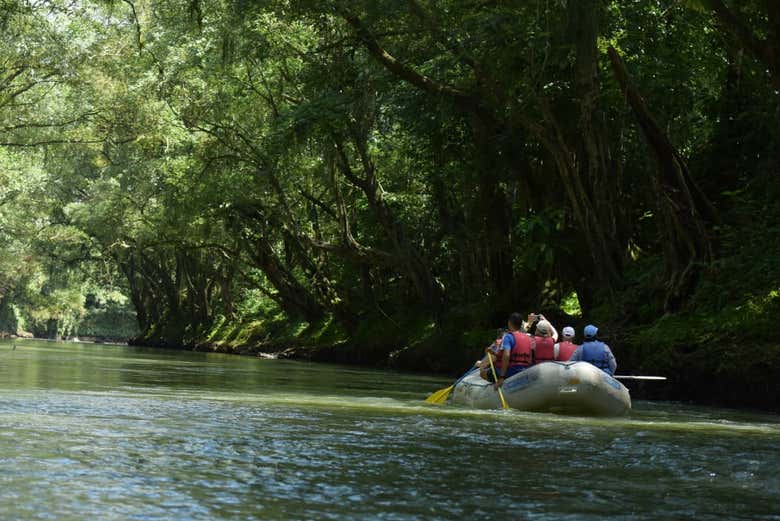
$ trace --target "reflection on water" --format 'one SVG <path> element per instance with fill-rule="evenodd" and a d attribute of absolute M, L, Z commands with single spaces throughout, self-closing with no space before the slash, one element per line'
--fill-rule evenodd
<path fill-rule="evenodd" d="M 638 403 L 631 416 L 616 419 L 571 417 L 515 412 L 481 411 L 424 405 L 425 394 L 451 383 L 441 379 L 323 365 L 107 346 L 19 342 L 17 351 L 0 342 L 0 511 L 3 519 L 445 519 L 502 517 L 512 519 L 601 519 L 608 516 L 626 519 L 780 519 L 780 421 L 774 416 L 656 403 Z"/>

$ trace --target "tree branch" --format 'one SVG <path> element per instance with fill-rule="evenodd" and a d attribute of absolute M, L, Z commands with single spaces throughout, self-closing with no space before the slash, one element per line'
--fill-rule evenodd
<path fill-rule="evenodd" d="M 769 22 L 769 39 L 763 40 L 758 38 L 750 27 L 737 17 L 735 13 L 721 0 L 706 0 L 706 4 L 726 29 L 736 37 L 739 43 L 753 54 L 769 70 L 772 77 L 772 81 L 776 87 L 780 89 L 780 40 L 780 3 L 776 0 L 766 0 L 767 6 L 767 15 Z"/>
<path fill-rule="evenodd" d="M 97 112 L 88 112 L 70 120 L 59 122 L 44 123 L 38 122 L 31 122 L 21 123 L 0 128 L 0 133 L 8 132 L 25 128 L 59 128 L 83 121 L 89 117 L 97 114 Z"/>
<path fill-rule="evenodd" d="M 721 0 L 707 0 L 706 3 L 725 27 L 728 30 L 737 37 L 741 44 L 748 48 L 755 54 L 760 56 L 764 47 L 764 43 L 755 36 L 750 28 L 740 20 L 737 17 Z"/>
<path fill-rule="evenodd" d="M 139 55 L 142 53 L 143 47 L 141 27 L 140 22 L 138 18 L 136 9 L 134 3 L 130 0 L 123 0 L 130 8 L 132 13 L 135 27 L 136 31 L 136 39 Z"/>
<path fill-rule="evenodd" d="M 435 38 L 451 53 L 462 63 L 473 69 L 476 74 L 481 77 L 484 76 L 484 71 L 481 66 L 467 51 L 461 41 L 449 38 L 440 28 L 440 24 L 434 15 L 433 15 L 417 0 L 407 0 L 412 10 L 419 19 L 428 26 Z"/>
<path fill-rule="evenodd" d="M 456 88 L 440 83 L 418 72 L 398 60 L 380 46 L 371 33 L 357 17 L 348 13 L 341 14 L 345 20 L 355 31 L 358 38 L 372 55 L 390 72 L 411 84 L 431 94 L 448 97 L 462 103 L 475 104 L 475 99 L 469 94 Z"/>

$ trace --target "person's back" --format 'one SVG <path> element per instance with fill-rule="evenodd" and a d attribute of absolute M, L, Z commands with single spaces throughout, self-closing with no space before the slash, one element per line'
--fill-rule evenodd
<path fill-rule="evenodd" d="M 575 333 L 573 328 L 569 326 L 563 328 L 562 335 L 563 333 L 563 340 L 554 346 L 555 361 L 569 361 L 572 356 L 579 346 L 573 343 Z"/>
<path fill-rule="evenodd" d="M 553 361 L 555 360 L 554 349 L 554 342 L 552 338 L 548 337 L 541 337 L 537 336 L 533 338 L 535 343 L 534 352 L 534 363 L 537 364 L 544 362 Z"/>
<path fill-rule="evenodd" d="M 521 371 L 531 364 L 532 356 L 531 340 L 527 334 L 519 331 L 522 327 L 522 317 L 516 313 L 512 313 L 508 320 L 508 330 L 504 335 L 497 350 L 494 354 L 495 358 L 494 368 L 489 371 L 486 364 L 480 362 L 481 376 L 489 381 L 494 381 L 493 371 L 495 371 L 495 382 L 497 386 L 502 385 L 505 379 Z"/>
<path fill-rule="evenodd" d="M 615 358 L 610 349 L 607 345 L 596 338 L 599 329 L 592 325 L 587 325 L 584 330 L 585 341 L 571 356 L 570 361 L 585 361 L 601 369 L 610 375 L 614 375 L 617 366 Z"/>
<path fill-rule="evenodd" d="M 534 352 L 534 363 L 537 364 L 544 362 L 551 361 L 555 359 L 554 347 L 555 343 L 553 336 L 554 329 L 548 320 L 540 320 L 536 326 L 535 336 L 533 337 L 534 344 L 533 348 Z"/>
<path fill-rule="evenodd" d="M 533 340 L 528 334 L 517 331 L 513 332 L 515 343 L 510 355 L 510 359 L 508 377 L 523 370 L 532 364 L 533 356 Z"/>
<path fill-rule="evenodd" d="M 569 361 L 574 353 L 579 347 L 578 345 L 573 343 L 569 341 L 564 340 L 558 344 L 559 347 L 557 356 L 556 357 L 556 361 Z"/>

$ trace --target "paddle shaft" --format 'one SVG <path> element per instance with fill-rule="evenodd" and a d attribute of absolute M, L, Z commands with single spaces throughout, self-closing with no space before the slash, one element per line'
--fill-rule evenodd
<path fill-rule="evenodd" d="M 445 403 L 449 396 L 457 385 L 461 381 L 467 376 L 473 372 L 476 368 L 472 366 L 456 381 L 453 384 L 446 388 L 441 389 L 433 393 L 425 400 L 427 403 L 439 405 Z M 488 353 L 488 359 L 490 356 Z"/>
<path fill-rule="evenodd" d="M 436 405 L 440 405 L 446 402 L 450 395 L 453 391 L 455 387 L 459 383 L 467 376 L 477 369 L 474 366 L 469 369 L 462 376 L 451 385 L 449 387 L 441 389 L 431 394 L 425 401 L 428 403 Z"/>
<path fill-rule="evenodd" d="M 509 408 L 504 398 L 502 390 L 500 386 L 497 388 L 498 394 L 500 398 L 503 410 Z M 495 382 L 498 380 L 493 361 L 491 356 L 488 352 L 488 358 L 490 365 L 493 377 Z"/>

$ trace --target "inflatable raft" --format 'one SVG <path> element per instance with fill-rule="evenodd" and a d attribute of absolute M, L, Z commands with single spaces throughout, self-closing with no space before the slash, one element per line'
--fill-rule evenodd
<path fill-rule="evenodd" d="M 502 386 L 504 397 L 509 407 L 520 410 L 615 416 L 626 414 L 632 406 L 627 387 L 600 369 L 586 362 L 545 362 L 531 367 L 507 379 Z M 450 398 L 451 403 L 480 409 L 501 408 L 500 399 L 492 384 L 482 379 L 476 370 L 460 380 L 455 386 Z"/>

